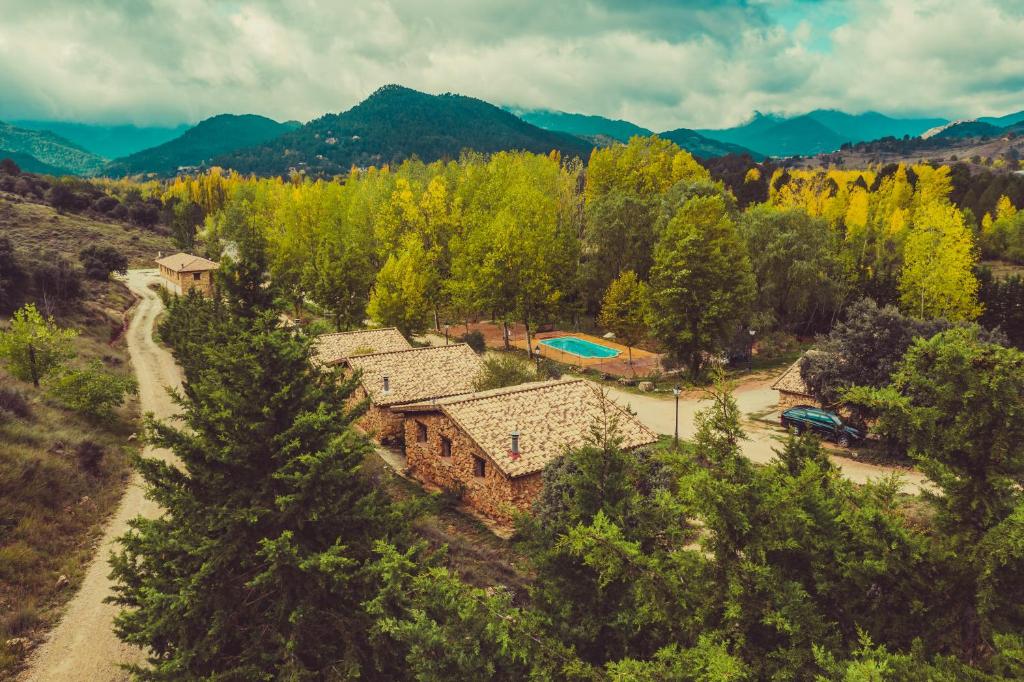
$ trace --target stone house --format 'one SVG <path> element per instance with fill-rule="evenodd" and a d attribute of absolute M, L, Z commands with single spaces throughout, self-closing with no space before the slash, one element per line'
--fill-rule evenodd
<path fill-rule="evenodd" d="M 189 290 L 195 289 L 208 296 L 213 294 L 213 272 L 219 268 L 219 264 L 202 257 L 184 253 L 178 253 L 173 255 L 160 258 L 155 261 L 157 265 L 165 287 L 174 293 L 184 296 Z"/>
<path fill-rule="evenodd" d="M 347 363 L 347 359 L 354 356 L 411 349 L 411 345 L 401 333 L 394 327 L 322 334 L 316 337 L 313 343 L 313 364 L 320 366 L 332 366 Z"/>
<path fill-rule="evenodd" d="M 809 356 L 820 351 L 807 351 L 783 372 L 770 387 L 778 392 L 778 406 L 780 410 L 785 410 L 798 405 L 806 405 L 816 407 L 823 407 L 820 401 L 814 396 L 802 377 L 801 370 L 805 360 Z"/>
<path fill-rule="evenodd" d="M 635 448 L 655 443 L 657 436 L 630 414 L 608 399 L 597 386 L 580 379 L 570 380 L 535 382 L 504 388 L 397 406 L 394 410 L 405 415 L 405 448 L 408 466 L 413 476 L 424 482 L 458 494 L 464 502 L 479 513 L 501 522 L 508 522 L 515 511 L 527 511 L 543 488 L 542 473 L 546 466 L 569 450 L 583 445 L 590 438 L 593 425 L 614 422 L 624 447 Z"/>
<path fill-rule="evenodd" d="M 360 372 L 360 385 L 353 396 L 353 400 L 369 399 L 369 408 L 359 423 L 364 430 L 372 434 L 382 443 L 400 443 L 405 435 L 403 414 L 395 409 L 402 405 L 468 393 L 474 390 L 474 381 L 479 375 L 483 366 L 482 361 L 467 344 L 454 344 L 445 346 L 415 348 L 347 357 L 346 364 L 351 370 Z"/>

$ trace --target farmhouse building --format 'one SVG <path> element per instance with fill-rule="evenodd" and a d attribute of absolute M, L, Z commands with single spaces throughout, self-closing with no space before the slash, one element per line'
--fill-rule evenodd
<path fill-rule="evenodd" d="M 481 514 L 506 523 L 516 510 L 527 511 L 542 489 L 542 472 L 548 464 L 569 450 L 585 444 L 592 435 L 592 428 L 614 422 L 623 447 L 634 448 L 654 443 L 658 437 L 630 414 L 608 399 L 599 388 L 583 380 L 536 382 L 487 391 L 397 406 L 393 409 L 405 415 L 405 446 L 408 466 L 413 476 L 422 481 L 459 494 L 463 501 Z"/>
<path fill-rule="evenodd" d="M 352 399 L 359 400 L 369 398 L 370 405 L 359 425 L 382 442 L 400 442 L 404 435 L 403 414 L 393 409 L 401 405 L 468 393 L 474 390 L 474 382 L 482 370 L 482 361 L 466 343 L 446 346 L 415 348 L 348 357 L 346 363 L 351 370 L 360 372 L 360 385 Z"/>
<path fill-rule="evenodd" d="M 213 289 L 213 272 L 219 268 L 219 264 L 202 257 L 184 253 L 180 253 L 161 258 L 156 260 L 164 286 L 175 294 L 183 295 L 194 288 L 205 295 L 212 295 Z"/>
<path fill-rule="evenodd" d="M 412 347 L 403 335 L 394 327 L 323 334 L 316 337 L 313 344 L 313 363 L 319 366 L 331 366 L 347 363 L 348 358 L 355 356 L 411 349 Z"/>

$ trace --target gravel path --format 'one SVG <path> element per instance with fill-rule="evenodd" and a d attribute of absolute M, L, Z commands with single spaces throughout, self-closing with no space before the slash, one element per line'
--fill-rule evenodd
<path fill-rule="evenodd" d="M 108 559 L 115 546 L 116 539 L 127 531 L 129 520 L 139 515 L 154 516 L 158 511 L 156 504 L 145 498 L 140 479 L 134 474 L 119 507 L 109 523 L 79 591 L 69 603 L 62 619 L 30 659 L 28 670 L 18 678 L 23 681 L 107 681 L 128 679 L 127 673 L 118 666 L 123 663 L 140 662 L 143 658 L 143 651 L 119 641 L 112 631 L 112 622 L 118 608 L 102 601 L 111 594 Z M 154 413 L 159 419 L 175 415 L 177 409 L 164 389 L 169 386 L 180 387 L 182 376 L 169 352 L 157 345 L 152 338 L 154 323 L 163 306 L 157 294 L 147 287 L 159 279 L 156 270 L 133 270 L 127 275 L 126 284 L 141 299 L 134 311 L 127 334 L 127 345 L 139 384 L 139 395 L 142 411 Z M 145 456 L 169 458 L 169 452 L 146 447 Z"/>
<path fill-rule="evenodd" d="M 849 480 L 859 484 L 896 473 L 902 477 L 902 490 L 910 494 L 918 494 L 922 487 L 930 485 L 921 473 L 912 469 L 873 464 L 841 456 L 842 450 L 826 444 L 831 460 Z M 622 405 L 630 405 L 641 421 L 657 433 L 670 435 L 674 433 L 675 406 L 673 398 L 637 394 L 607 386 L 609 396 Z M 763 464 L 769 462 L 783 445 L 777 438 L 784 435 L 781 428 L 774 429 L 762 422 L 748 421 L 744 425 L 748 438 L 742 445 L 743 454 L 752 461 Z M 757 383 L 740 386 L 732 393 L 743 415 L 763 414 L 774 410 L 777 404 L 777 393 L 768 387 L 771 378 Z M 709 404 L 705 399 L 681 398 L 679 402 L 679 437 L 690 440 L 696 433 L 696 412 Z"/>

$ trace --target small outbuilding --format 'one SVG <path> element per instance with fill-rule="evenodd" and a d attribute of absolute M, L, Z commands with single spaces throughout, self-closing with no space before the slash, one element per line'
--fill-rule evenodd
<path fill-rule="evenodd" d="M 360 387 L 354 392 L 353 400 L 369 399 L 369 408 L 360 420 L 360 426 L 383 443 L 401 443 L 405 433 L 402 413 L 396 410 L 401 405 L 474 392 L 475 381 L 483 369 L 482 361 L 466 343 L 453 345 L 417 348 L 350 356 L 345 361 L 350 370 L 360 372 Z"/>
<path fill-rule="evenodd" d="M 806 405 L 818 407 L 822 407 L 821 403 L 812 393 L 802 376 L 802 367 L 808 357 L 819 351 L 808 351 L 799 358 L 782 373 L 770 387 L 778 392 L 778 406 L 780 410 L 785 410 L 798 405 Z"/>
<path fill-rule="evenodd" d="M 397 406 L 393 409 L 405 416 L 405 443 L 407 462 L 411 474 L 423 482 L 457 493 L 467 505 L 483 515 L 507 523 L 516 511 L 527 511 L 543 488 L 542 471 L 567 451 L 584 445 L 591 438 L 594 425 L 606 428 L 612 421 L 623 446 L 630 449 L 653 444 L 658 437 L 632 415 L 607 398 L 599 387 L 580 379 L 539 382 Z"/>
<path fill-rule="evenodd" d="M 174 293 L 183 295 L 194 289 L 208 296 L 213 294 L 213 272 L 219 269 L 219 264 L 202 257 L 184 253 L 178 253 L 173 255 L 160 258 L 155 261 L 158 266 L 165 287 Z"/>

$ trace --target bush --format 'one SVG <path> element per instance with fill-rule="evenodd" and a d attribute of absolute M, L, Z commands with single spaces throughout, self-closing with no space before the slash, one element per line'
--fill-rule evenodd
<path fill-rule="evenodd" d="M 110 246 L 100 246 L 92 245 L 80 251 L 80 259 L 84 267 L 86 276 L 92 279 L 103 281 L 107 280 L 112 272 L 126 275 L 128 264 L 127 257 L 120 253 L 114 248 Z"/>
<path fill-rule="evenodd" d="M 34 265 L 32 272 L 32 277 L 35 288 L 41 297 L 47 298 L 58 304 L 64 304 L 77 300 L 82 294 L 82 283 L 81 272 L 62 256 L 51 254 L 45 260 Z"/>
<path fill-rule="evenodd" d="M 532 364 L 516 355 L 505 353 L 500 353 L 485 357 L 481 374 L 474 382 L 474 388 L 481 391 L 517 385 L 537 379 L 537 375 Z"/>
<path fill-rule="evenodd" d="M 90 440 L 82 440 L 76 448 L 75 454 L 80 468 L 91 475 L 98 475 L 100 471 L 100 466 L 105 454 L 105 450 L 102 445 Z"/>
<path fill-rule="evenodd" d="M 481 354 L 486 351 L 486 344 L 484 336 L 480 331 L 476 330 L 467 333 L 460 337 L 460 341 L 470 346 L 476 353 Z"/>
<path fill-rule="evenodd" d="M 0 388 L 0 411 L 7 412 L 21 418 L 26 419 L 30 416 L 31 412 L 29 404 L 23 393 L 15 389 L 6 387 Z"/>
<path fill-rule="evenodd" d="M 94 361 L 84 368 L 66 369 L 48 382 L 48 391 L 51 396 L 66 407 L 97 421 L 112 419 L 114 409 L 122 404 L 128 394 L 136 394 L 138 385 L 133 378 L 107 372 L 99 361 Z"/>
<path fill-rule="evenodd" d="M 760 357 L 768 359 L 776 358 L 791 353 L 796 352 L 800 350 L 799 342 L 794 335 L 781 331 L 775 331 L 767 334 L 757 341 L 756 348 Z"/>

